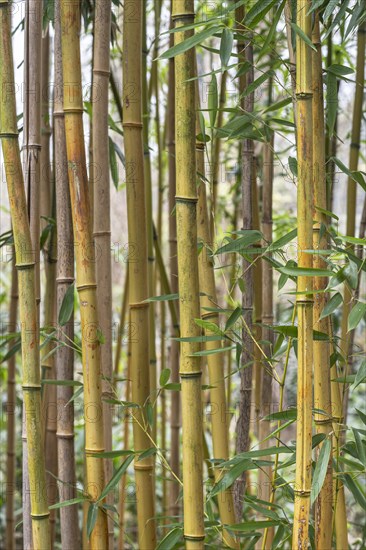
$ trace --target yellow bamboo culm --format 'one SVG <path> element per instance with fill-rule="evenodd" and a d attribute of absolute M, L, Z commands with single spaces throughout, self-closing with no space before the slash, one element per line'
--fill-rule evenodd
<path fill-rule="evenodd" d="M 326 264 L 321 253 L 328 248 L 326 233 L 327 216 L 318 209 L 327 210 L 327 197 L 325 163 L 325 133 L 321 45 L 320 34 L 319 15 L 316 11 L 312 31 L 312 41 L 317 50 L 312 52 L 313 104 L 313 153 L 314 197 L 314 218 L 316 222 L 313 227 L 313 248 L 320 252 L 314 255 L 314 268 L 326 269 Z M 316 433 L 321 433 L 332 440 L 332 413 L 330 389 L 330 341 L 314 341 L 313 345 L 314 361 L 314 406 L 327 414 L 315 414 Z M 332 519 L 333 515 L 332 504 L 333 490 L 332 467 L 332 459 L 330 455 L 325 481 L 316 501 L 315 510 L 316 527 L 315 528 L 316 548 L 320 550 L 331 548 L 332 540 Z M 324 277 L 314 277 L 314 290 L 320 293 L 314 295 L 314 307 L 313 311 L 314 329 L 324 333 L 328 333 L 329 327 L 328 318 L 320 319 L 321 314 L 328 301 L 328 297 L 325 291 L 329 280 Z"/>
<path fill-rule="evenodd" d="M 193 48 L 175 57 L 175 102 L 176 124 L 175 130 L 176 152 L 176 207 L 179 299 L 181 338 L 200 336 L 200 329 L 195 322 L 200 315 L 197 245 L 197 199 L 195 149 L 195 83 L 192 79 L 195 74 L 195 50 Z M 201 379 L 202 375 L 200 357 L 192 355 L 199 350 L 199 342 L 181 342 L 180 351 L 180 372 L 182 391 L 183 457 L 183 476 L 184 536 L 187 550 L 200 550 L 204 548 L 203 479 L 203 463 Z M 194 20 L 194 0 L 173 0 L 172 18 L 175 24 L 175 46 L 194 34 L 192 30 L 178 31 L 179 27 L 192 24 Z"/>
<path fill-rule="evenodd" d="M 306 293 L 312 291 L 312 278 L 299 274 L 297 283 L 298 337 L 297 424 L 296 447 L 297 451 L 295 489 L 295 502 L 292 550 L 304 550 L 308 547 L 309 539 L 311 479 L 312 451 L 312 374 L 313 352 L 312 330 L 313 320 L 313 304 L 312 295 Z M 296 64 L 297 68 L 296 81 L 298 173 L 297 203 L 298 231 L 298 267 L 305 268 L 312 268 L 312 255 L 305 251 L 312 250 L 313 174 L 313 149 L 312 138 L 313 132 L 312 109 L 312 48 L 297 34 L 296 43 Z M 309 13 L 311 6 L 311 0 L 299 0 L 297 4 L 297 24 L 306 36 L 311 40 L 311 17 Z"/>
<path fill-rule="evenodd" d="M 98 319 L 94 251 L 90 211 L 90 202 L 85 157 L 83 123 L 83 107 L 81 77 L 80 50 L 80 4 L 78 0 L 61 0 L 61 29 L 62 59 L 64 83 L 64 108 L 66 141 L 70 196 L 71 200 L 76 258 L 76 280 L 80 303 L 84 389 L 85 443 L 86 467 L 86 487 L 91 503 L 97 501 L 104 487 L 104 479 L 103 460 L 95 456 L 104 449 L 103 410 L 101 381 L 102 377 L 100 357 L 100 336 L 98 330 Z M 108 546 L 107 519 L 106 513 L 99 506 L 95 526 L 90 537 L 90 547 L 94 550 L 105 550 Z"/>
<path fill-rule="evenodd" d="M 129 9 L 124 11 L 123 28 L 123 120 L 126 165 L 127 206 L 128 220 L 128 241 L 136 246 L 137 253 L 129 259 L 129 291 L 130 325 L 138 337 L 131 336 L 131 359 L 132 401 L 140 407 L 133 410 L 133 426 L 134 448 L 137 452 L 146 450 L 152 446 L 149 435 L 150 429 L 146 417 L 145 408 L 149 401 L 150 391 L 149 362 L 149 303 L 145 302 L 148 297 L 148 257 L 145 184 L 144 177 L 142 107 L 142 11 L 143 3 L 139 0 L 132 0 L 129 4 Z M 152 456 L 140 461 L 134 461 L 137 505 L 139 548 L 155 549 L 156 542 L 153 469 L 155 464 Z"/>
<path fill-rule="evenodd" d="M 25 411 L 28 457 L 28 466 L 31 506 L 33 545 L 34 550 L 43 550 L 50 547 L 49 512 L 47 502 L 45 460 L 42 441 L 40 364 L 35 275 L 35 259 L 31 240 L 18 139 L 12 47 L 10 12 L 10 1 L 0 0 L 0 89 L 9 91 L 3 95 L 0 107 L 0 137 L 1 137 L 13 230 L 18 276 L 19 300 L 19 316 L 21 325 L 22 355 L 23 398 Z"/>
<path fill-rule="evenodd" d="M 208 249 L 212 242 L 205 184 L 205 146 L 203 142 L 196 141 L 196 152 L 197 174 L 200 179 L 198 186 L 197 231 L 198 238 L 203 247 L 198 259 L 200 290 L 202 294 L 201 301 L 202 318 L 218 325 L 220 320 L 217 312 L 208 312 L 207 308 L 216 307 L 217 297 L 214 273 L 214 264 Z M 226 395 L 224 365 L 221 354 L 212 354 L 207 357 L 208 372 L 210 388 L 211 420 L 213 451 L 213 458 L 219 460 L 229 460 L 229 427 L 228 422 L 229 418 L 226 400 Z M 236 519 L 232 491 L 228 489 L 218 494 L 218 501 L 221 523 L 225 525 L 235 524 Z M 239 548 L 238 543 L 235 539 L 227 530 L 223 530 L 223 542 L 230 548 Z M 215 482 L 218 482 L 224 473 L 218 462 L 213 467 Z M 196 93 L 197 97 L 196 134 L 200 133 L 200 124 L 198 115 L 200 104 L 197 80 Z M 217 341 L 206 341 L 205 350 L 212 350 L 217 348 Z M 213 334 L 209 329 L 205 329 L 205 335 L 209 336 Z"/>

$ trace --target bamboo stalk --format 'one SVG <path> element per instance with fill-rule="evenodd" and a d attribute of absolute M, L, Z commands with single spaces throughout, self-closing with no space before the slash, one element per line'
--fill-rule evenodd
<path fill-rule="evenodd" d="M 115 360 L 114 373 L 114 384 L 116 387 L 116 378 L 118 378 L 121 355 L 125 326 L 126 316 L 128 301 L 129 277 L 129 269 L 126 270 L 124 288 L 122 296 L 121 308 L 117 339 L 116 348 Z"/>
<path fill-rule="evenodd" d="M 123 121 L 125 145 L 126 166 L 134 169 L 127 168 L 126 178 L 127 188 L 128 241 L 138 247 L 138 253 L 128 264 L 130 283 L 129 293 L 131 325 L 139 336 L 131 342 L 131 360 L 132 400 L 140 406 L 134 414 L 133 430 L 135 451 L 142 451 L 150 448 L 149 429 L 146 419 L 145 408 L 149 401 L 150 391 L 149 368 L 149 305 L 145 301 L 148 297 L 148 252 L 145 189 L 143 156 L 142 111 L 142 4 L 139 0 L 132 0 L 131 5 L 132 10 L 125 11 L 123 25 L 123 76 L 124 80 L 123 93 Z M 155 522 L 153 463 L 152 456 L 140 461 L 134 461 L 135 473 L 139 543 L 140 548 L 155 548 L 156 543 Z"/>
<path fill-rule="evenodd" d="M 102 383 L 102 392 L 105 397 L 111 394 L 113 372 L 112 361 L 112 293 L 111 262 L 110 191 L 109 168 L 108 111 L 108 100 L 110 69 L 109 48 L 111 29 L 111 0 L 95 0 L 93 74 L 92 119 L 93 145 L 93 161 L 95 165 L 93 195 L 94 204 L 93 213 L 93 232 L 96 254 L 96 279 L 98 291 L 97 299 L 100 328 L 103 334 L 103 343 L 101 347 Z M 104 437 L 104 443 L 106 451 L 112 451 L 112 409 L 109 403 L 103 401 Z M 112 460 L 104 459 L 104 473 L 106 481 L 112 478 L 113 466 Z M 108 517 L 109 546 L 113 549 L 113 519 Z M 107 496 L 106 503 L 113 506 L 113 492 Z"/>
<path fill-rule="evenodd" d="M 244 291 L 242 295 L 242 302 L 244 326 L 242 333 L 242 345 L 240 381 L 240 392 L 238 418 L 236 429 L 237 433 L 236 448 L 237 453 L 249 451 L 250 435 L 251 409 L 253 358 L 252 322 L 253 314 L 253 272 L 250 262 L 243 258 L 242 266 Z M 241 162 L 242 211 L 243 229 L 252 229 L 253 223 L 252 207 L 253 195 L 254 143 L 252 139 L 245 139 L 242 141 Z M 240 34 L 237 46 L 239 60 L 246 61 L 251 65 L 246 74 L 239 78 L 239 94 L 243 93 L 246 87 L 254 81 L 253 48 L 250 34 L 245 41 L 243 36 L 244 28 L 244 8 L 239 6 L 236 10 L 237 29 Z M 242 515 L 243 501 L 245 490 L 245 473 L 236 481 L 234 498 L 237 521 L 240 521 Z M 250 93 L 247 97 L 241 100 L 241 106 L 245 111 L 250 113 L 253 111 L 254 93 Z"/>
<path fill-rule="evenodd" d="M 292 545 L 293 550 L 301 548 L 307 548 L 309 539 L 308 528 L 310 521 L 310 507 L 312 448 L 312 374 L 313 352 L 312 332 L 313 316 L 313 301 L 311 295 L 306 293 L 312 291 L 312 279 L 299 274 L 297 284 L 297 295 L 298 325 L 298 346 L 297 431 L 296 440 L 297 456 L 296 465 L 294 521 Z M 297 70 L 296 79 L 298 164 L 297 213 L 299 222 L 298 227 L 298 267 L 312 268 L 312 256 L 305 251 L 312 249 L 313 174 L 313 161 L 312 138 L 313 134 L 312 113 L 312 64 L 311 49 L 302 38 L 297 35 L 296 42 L 296 64 Z M 308 13 L 311 7 L 311 0 L 300 0 L 297 4 L 297 25 L 307 37 L 311 40 L 311 17 Z"/>
<path fill-rule="evenodd" d="M 175 57 L 175 102 L 176 124 L 175 130 L 176 152 L 176 210 L 179 295 L 181 337 L 198 337 L 201 331 L 194 320 L 200 317 L 200 308 L 197 251 L 197 208 L 195 145 L 195 83 L 191 80 L 195 74 L 195 50 L 193 48 Z M 183 495 L 184 517 L 184 536 L 187 550 L 200 549 L 204 548 L 203 484 L 202 473 L 203 461 L 202 438 L 203 429 L 201 399 L 201 379 L 202 375 L 200 357 L 192 355 L 200 349 L 198 342 L 180 342 L 180 367 L 183 433 L 183 472 L 184 490 Z M 172 16 L 176 30 L 174 43 L 177 45 L 194 34 L 193 30 L 179 31 L 179 27 L 193 23 L 194 19 L 194 0 L 173 0 Z"/>
<path fill-rule="evenodd" d="M 196 156 L 198 184 L 197 227 L 197 236 L 203 247 L 198 259 L 199 277 L 201 296 L 201 318 L 219 325 L 219 315 L 215 312 L 208 312 L 205 308 L 216 307 L 217 297 L 214 273 L 214 264 L 209 251 L 211 244 L 210 221 L 207 204 L 205 181 L 205 147 L 203 142 L 196 141 Z M 213 460 L 229 460 L 228 414 L 226 401 L 225 378 L 224 368 L 221 354 L 212 354 L 207 357 L 210 390 L 211 422 L 213 449 Z M 235 512 L 232 492 L 230 488 L 218 494 L 218 503 L 221 523 L 225 525 L 235 524 Z M 223 530 L 223 541 L 229 548 L 238 548 L 238 544 L 235 539 L 227 530 Z M 197 112 L 196 121 L 196 135 L 200 133 L 199 111 L 200 103 L 198 81 L 196 81 Z M 219 481 L 224 472 L 219 462 L 214 462 L 213 469 L 215 482 Z M 217 348 L 217 341 L 206 341 L 205 350 L 213 350 Z M 214 334 L 206 328 L 203 333 L 208 336 Z"/>
<path fill-rule="evenodd" d="M 7 365 L 7 401 L 6 405 L 7 419 L 7 445 L 6 482 L 7 486 L 6 495 L 6 548 L 9 550 L 15 550 L 16 546 L 15 535 L 15 526 L 14 505 L 16 486 L 16 462 L 15 447 L 16 425 L 16 382 L 15 378 L 16 372 L 16 353 L 9 358 Z M 11 292 L 10 295 L 9 316 L 7 330 L 10 334 L 17 331 L 18 285 L 15 258 L 14 254 L 12 265 Z M 9 347 L 9 351 L 14 345 L 10 342 Z"/>
<path fill-rule="evenodd" d="M 175 66 L 174 57 L 169 59 L 168 76 L 168 91 L 167 124 L 168 122 L 167 135 L 169 184 L 168 195 L 169 221 L 169 230 L 170 282 L 171 292 L 177 294 L 178 290 L 177 236 L 175 205 L 176 183 L 175 158 Z M 179 478 L 180 476 L 180 431 L 181 427 L 180 414 L 180 399 L 179 392 L 171 392 L 171 409 L 170 426 L 171 434 L 170 457 L 170 465 L 173 473 Z M 179 383 L 179 341 L 171 339 L 170 361 L 171 377 L 172 383 Z M 169 514 L 172 516 L 178 516 L 180 507 L 178 501 L 180 488 L 178 483 L 174 477 L 170 483 L 169 496 L 170 494 Z M 175 335 L 177 328 L 172 319 L 171 326 L 171 334 Z M 170 33 L 170 48 L 174 43 L 174 38 L 173 33 Z M 170 24 L 171 30 L 174 24 L 171 17 Z M 173 0 L 171 0 L 171 14 L 172 10 Z"/>
<path fill-rule="evenodd" d="M 356 83 L 353 113 L 350 150 L 349 155 L 349 168 L 350 172 L 357 171 L 360 149 L 361 123 L 363 108 L 363 103 L 365 71 L 366 24 L 362 23 L 358 28 L 357 39 Z M 351 371 L 353 359 L 352 340 L 348 327 L 348 319 L 353 299 L 352 291 L 346 283 L 344 290 L 341 332 L 341 341 L 340 345 L 341 351 L 345 364 L 344 375 L 346 376 Z M 348 176 L 347 193 L 347 209 L 346 236 L 355 237 L 357 185 L 353 178 Z M 347 417 L 347 402 L 348 404 L 346 384 L 343 384 L 341 390 L 344 409 L 344 416 L 345 422 Z M 348 248 L 349 252 L 354 252 L 354 246 L 349 243 Z"/>
<path fill-rule="evenodd" d="M 41 392 L 39 356 L 38 319 L 37 312 L 35 267 L 36 255 L 32 246 L 31 235 L 27 214 L 27 209 L 18 139 L 16 112 L 10 17 L 10 5 L 8 1 L 1 0 L 0 5 L 0 89 L 10 91 L 2 99 L 0 111 L 0 137 L 1 137 L 12 222 L 18 275 L 19 300 L 22 346 L 23 401 L 25 414 L 28 456 L 28 469 L 31 505 L 33 542 L 34 550 L 49 548 L 50 542 L 49 517 L 46 489 L 45 464 L 42 440 L 41 417 Z"/>
<path fill-rule="evenodd" d="M 59 312 L 66 293 L 70 286 L 74 281 L 74 256 L 72 218 L 69 187 L 67 172 L 67 159 L 65 129 L 63 106 L 63 84 L 60 19 L 60 0 L 56 0 L 55 7 L 55 31 L 54 54 L 55 93 L 53 106 L 55 187 L 58 235 L 57 242 L 57 271 L 56 290 L 57 312 Z M 73 392 L 72 386 L 57 385 L 57 439 L 59 491 L 60 501 L 70 500 L 76 497 L 75 453 L 74 448 L 74 404 L 72 400 Z M 74 320 L 73 315 L 65 327 L 58 327 L 58 339 L 66 345 L 57 349 L 55 358 L 56 376 L 58 380 L 73 380 L 73 350 L 70 345 L 74 336 Z M 60 508 L 61 543 L 63 547 L 72 550 L 77 550 L 80 546 L 80 537 L 77 504 Z"/>
<path fill-rule="evenodd" d="M 312 40 L 316 50 L 312 55 L 313 101 L 313 143 L 314 217 L 315 223 L 313 229 L 313 248 L 320 251 L 326 250 L 328 246 L 326 234 L 327 216 L 316 208 L 327 209 L 327 188 L 325 167 L 324 112 L 321 44 L 320 34 L 319 13 L 316 11 L 312 32 Z M 314 415 L 317 433 L 322 433 L 332 440 L 332 415 L 330 385 L 330 341 L 314 341 L 313 345 L 314 361 L 314 407 L 327 413 Z M 315 511 L 316 529 L 315 527 L 316 548 L 321 549 L 331 548 L 332 542 L 332 522 L 333 512 L 332 508 L 333 486 L 332 457 L 330 456 L 325 480 L 316 502 Z M 328 318 L 320 319 L 321 314 L 329 299 L 325 292 L 328 282 L 327 278 L 314 277 L 314 290 L 320 293 L 314 295 L 314 306 L 313 311 L 314 329 L 327 334 L 329 327 Z M 315 268 L 326 269 L 327 265 L 321 254 L 315 254 L 313 264 Z"/>
<path fill-rule="evenodd" d="M 253 254 L 253 284 L 254 298 L 253 302 L 254 308 L 254 315 L 253 336 L 256 342 L 262 341 L 262 309 L 263 305 L 262 300 L 262 259 Z M 254 364 L 253 362 L 254 378 L 254 389 L 255 395 L 254 404 L 255 408 L 253 418 L 257 437 L 259 437 L 259 424 L 261 409 L 261 403 L 263 375 L 262 355 L 261 350 L 258 346 L 254 346 L 253 354 Z M 260 230 L 259 213 L 259 202 L 257 180 L 256 159 L 254 155 L 253 159 L 252 188 L 253 203 L 252 204 L 252 217 L 253 221 L 252 226 L 254 230 Z M 260 244 L 256 244 L 253 248 L 260 248 Z"/>
<path fill-rule="evenodd" d="M 76 281 L 80 301 L 84 390 L 85 448 L 87 487 L 91 503 L 96 503 L 104 486 L 103 460 L 94 455 L 104 451 L 103 414 L 100 353 L 100 337 L 98 333 L 98 320 L 94 255 L 91 227 L 89 193 L 86 168 L 83 125 L 82 117 L 83 111 L 81 82 L 80 49 L 79 35 L 80 31 L 80 6 L 78 0 L 61 0 L 61 29 L 63 74 L 64 84 L 73 83 L 72 94 L 70 89 L 64 89 L 64 105 L 67 157 L 70 193 L 73 221 L 73 232 L 76 245 Z M 93 550 L 103 550 L 108 547 L 107 526 L 107 517 L 104 511 L 98 506 L 96 522 L 90 537 L 90 545 Z"/>

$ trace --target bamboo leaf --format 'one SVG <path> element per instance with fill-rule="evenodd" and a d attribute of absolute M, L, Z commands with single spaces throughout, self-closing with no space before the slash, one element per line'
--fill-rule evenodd
<path fill-rule="evenodd" d="M 357 183 L 366 191 L 366 184 L 363 177 L 362 173 L 358 171 L 350 171 L 344 164 L 344 163 L 337 158 L 336 157 L 332 157 L 332 161 L 338 166 L 338 168 L 350 178 L 354 180 Z"/>
<path fill-rule="evenodd" d="M 232 31 L 228 28 L 224 28 L 222 33 L 220 45 L 220 58 L 223 71 L 225 68 L 226 70 L 232 52 L 233 42 L 233 35 Z"/>
<path fill-rule="evenodd" d="M 172 529 L 161 541 L 158 546 L 156 550 L 172 550 L 177 543 L 179 542 L 182 537 L 183 533 L 183 529 L 179 527 Z"/>
<path fill-rule="evenodd" d="M 293 240 L 297 235 L 297 229 L 294 229 L 276 241 L 269 245 L 266 251 L 267 252 L 272 252 L 281 249 L 287 244 Z"/>
<path fill-rule="evenodd" d="M 98 507 L 97 503 L 90 503 L 88 511 L 87 520 L 87 537 L 90 538 L 92 532 L 95 526 L 97 518 L 98 512 Z"/>
<path fill-rule="evenodd" d="M 167 382 L 168 382 L 170 377 L 171 371 L 169 368 L 164 368 L 161 373 L 160 376 L 159 383 L 160 381 L 160 386 L 165 386 Z"/>
<path fill-rule="evenodd" d="M 221 353 L 235 349 L 235 346 L 229 346 L 227 347 L 223 347 L 215 349 L 209 350 L 204 350 L 193 353 L 191 356 L 206 356 Z"/>
<path fill-rule="evenodd" d="M 348 322 L 348 332 L 356 328 L 365 314 L 366 312 L 366 303 L 360 302 L 358 301 L 354 306 L 351 311 L 349 315 Z"/>
<path fill-rule="evenodd" d="M 354 497 L 356 501 L 365 511 L 366 509 L 366 499 L 365 495 L 361 490 L 359 486 L 355 483 L 355 481 L 350 474 L 341 474 L 340 477 L 345 485 L 350 491 Z"/>
<path fill-rule="evenodd" d="M 332 271 L 323 269 L 311 268 L 295 267 L 291 267 L 285 266 L 277 269 L 278 271 L 287 275 L 296 277 L 300 276 L 317 277 L 329 277 L 335 274 Z"/>
<path fill-rule="evenodd" d="M 74 282 L 68 288 L 64 296 L 63 301 L 60 308 L 58 321 L 61 326 L 63 326 L 69 322 L 73 313 L 74 307 Z"/>
<path fill-rule="evenodd" d="M 295 178 L 296 177 L 298 176 L 298 170 L 297 159 L 293 157 L 290 156 L 288 159 L 289 166 L 291 171 Z"/>
<path fill-rule="evenodd" d="M 343 301 L 343 299 L 342 295 L 338 292 L 337 291 L 331 298 L 326 305 L 321 313 L 320 318 L 320 320 L 326 317 L 335 311 L 338 307 Z"/>
<path fill-rule="evenodd" d="M 350 389 L 352 390 L 356 389 L 358 385 L 366 381 L 366 359 L 364 359 L 361 364 L 356 374 L 354 382 L 351 387 Z"/>
<path fill-rule="evenodd" d="M 331 439 L 326 439 L 323 443 L 317 460 L 312 483 L 311 492 L 311 505 L 314 503 L 320 492 L 322 488 L 325 479 L 329 461 L 331 450 Z"/>
<path fill-rule="evenodd" d="M 225 331 L 229 330 L 236 322 L 241 316 L 242 314 L 242 309 L 239 305 L 233 312 L 228 319 L 225 326 Z"/>
<path fill-rule="evenodd" d="M 295 33 L 312 49 L 316 52 L 316 48 L 313 44 L 310 39 L 296 23 L 292 22 L 290 22 L 290 24 Z"/>
<path fill-rule="evenodd" d="M 209 87 L 208 94 L 208 104 L 210 123 L 210 128 L 214 128 L 217 115 L 218 105 L 218 91 L 216 75 L 213 73 Z"/>
<path fill-rule="evenodd" d="M 233 466 L 230 470 L 226 472 L 223 476 L 214 486 L 208 496 L 208 498 L 212 498 L 219 493 L 228 489 L 243 472 L 251 468 L 253 463 L 252 460 L 242 460 Z"/>
<path fill-rule="evenodd" d="M 333 134 L 338 107 L 338 100 L 337 77 L 333 74 L 328 72 L 327 79 L 327 88 L 326 92 L 327 102 L 327 123 L 329 131 L 331 135 Z"/>
<path fill-rule="evenodd" d="M 165 301 L 177 300 L 179 299 L 179 295 L 177 294 L 166 294 L 168 295 L 163 295 L 159 296 L 151 297 L 145 300 L 145 302 Z"/>
<path fill-rule="evenodd" d="M 242 94 L 241 93 L 241 97 L 246 97 L 252 93 L 264 83 L 269 78 L 274 75 L 274 71 L 270 70 L 261 75 L 260 77 L 255 80 L 248 86 L 246 88 Z"/>
<path fill-rule="evenodd" d="M 137 460 L 137 462 L 145 459 L 156 454 L 157 453 L 157 449 L 155 447 L 151 447 L 140 454 Z"/>
<path fill-rule="evenodd" d="M 365 446 L 361 438 L 359 430 L 352 428 L 352 429 L 355 439 L 357 453 L 357 457 L 364 466 L 366 469 L 366 455 Z"/>
<path fill-rule="evenodd" d="M 93 456 L 97 458 L 103 458 L 112 459 L 117 458 L 121 456 L 129 455 L 135 451 L 125 449 L 127 450 L 106 451 L 104 452 L 90 453 L 90 456 Z"/>
<path fill-rule="evenodd" d="M 88 499 L 85 497 L 78 497 L 76 498 L 57 503 L 49 506 L 49 509 L 58 509 L 69 506 L 77 504 L 83 502 Z"/>
<path fill-rule="evenodd" d="M 200 32 L 196 33 L 180 43 L 175 45 L 166 51 L 161 54 L 160 59 L 168 59 L 179 55 L 200 44 L 205 40 L 221 30 L 222 27 L 217 25 L 207 28 Z"/>
<path fill-rule="evenodd" d="M 282 524 L 282 520 L 264 520 L 262 521 L 250 521 L 238 524 L 231 525 L 227 525 L 226 528 L 232 531 L 241 532 L 253 531 L 257 529 L 264 529 Z"/>
<path fill-rule="evenodd" d="M 246 230 L 246 234 L 238 239 L 232 239 L 226 244 L 219 248 L 215 253 L 215 255 L 226 253 L 236 253 L 241 251 L 246 248 L 250 245 L 260 241 L 262 239 L 262 235 L 259 231 L 255 230 Z"/>
<path fill-rule="evenodd" d="M 133 460 L 134 458 L 134 454 L 130 454 L 114 474 L 103 490 L 97 501 L 98 502 L 102 501 L 107 495 L 119 482 L 124 473 L 126 472 L 128 467 Z"/>
<path fill-rule="evenodd" d="M 109 137 L 109 161 L 112 180 L 116 189 L 118 189 L 119 178 L 118 175 L 118 169 L 116 152 L 114 146 L 113 140 Z"/>
<path fill-rule="evenodd" d="M 338 64 L 333 64 L 326 68 L 326 72 L 331 73 L 341 78 L 343 77 L 354 73 L 354 69 L 350 67 Z"/>
<path fill-rule="evenodd" d="M 248 12 L 245 17 L 245 22 L 246 26 L 251 27 L 255 26 L 259 21 L 262 21 L 265 16 L 276 3 L 277 0 L 272 0 L 268 2 L 255 2 L 252 8 Z"/>

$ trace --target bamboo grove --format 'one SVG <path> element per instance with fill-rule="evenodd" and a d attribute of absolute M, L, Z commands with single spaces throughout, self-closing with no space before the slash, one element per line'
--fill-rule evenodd
<path fill-rule="evenodd" d="M 360 550 L 366 548 L 366 415 L 364 389 L 366 381 L 366 153 L 365 94 L 366 0 L 23 0 L 0 0 L 0 96 L 1 184 L 0 239 L 1 266 L 0 313 L 1 416 L 0 421 L 0 547 L 8 550 L 241 549 Z"/>

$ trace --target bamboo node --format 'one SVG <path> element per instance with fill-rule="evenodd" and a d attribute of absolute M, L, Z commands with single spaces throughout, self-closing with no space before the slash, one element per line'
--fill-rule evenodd
<path fill-rule="evenodd" d="M 356 148 L 354 149 L 360 150 L 360 144 L 358 143 L 352 142 L 350 145 L 351 148 Z"/>
<path fill-rule="evenodd" d="M 22 387 L 23 391 L 40 391 L 41 389 L 41 384 L 23 384 Z"/>
<path fill-rule="evenodd" d="M 201 370 L 199 371 L 181 372 L 179 374 L 182 379 L 184 379 L 197 378 L 202 376 L 202 372 Z"/>
<path fill-rule="evenodd" d="M 129 305 L 130 309 L 146 308 L 150 306 L 149 302 L 139 302 L 137 303 L 130 303 Z"/>
<path fill-rule="evenodd" d="M 17 139 L 18 137 L 18 132 L 0 132 L 0 138 L 13 138 Z"/>
<path fill-rule="evenodd" d="M 56 278 L 56 282 L 60 284 L 63 283 L 73 283 L 75 279 L 73 278 L 75 277 L 59 277 L 61 278 Z"/>
<path fill-rule="evenodd" d="M 138 122 L 123 122 L 123 127 L 126 128 L 130 127 L 133 128 L 143 128 L 143 124 Z"/>
<path fill-rule="evenodd" d="M 186 540 L 199 541 L 203 541 L 205 539 L 205 535 L 188 535 L 184 534 L 183 538 Z"/>
<path fill-rule="evenodd" d="M 134 465 L 134 469 L 137 470 L 146 471 L 150 471 L 153 469 L 151 464 L 147 464 L 137 463 L 135 461 Z"/>
<path fill-rule="evenodd" d="M 93 74 L 104 76 L 110 77 L 110 71 L 108 70 L 97 69 L 93 69 Z"/>
<path fill-rule="evenodd" d="M 95 455 L 96 454 L 105 452 L 105 448 L 96 448 L 90 449 L 92 448 L 86 448 L 85 446 L 85 455 L 88 456 Z M 97 458 L 99 457 L 95 457 L 93 456 L 93 458 Z"/>
<path fill-rule="evenodd" d="M 107 230 L 105 231 L 97 231 L 93 232 L 93 235 L 94 237 L 109 236 L 111 235 L 111 231 L 107 231 Z"/>
<path fill-rule="evenodd" d="M 97 288 L 97 284 L 95 283 L 88 283 L 81 285 L 77 285 L 76 287 L 78 292 L 82 292 L 82 291 L 91 289 L 95 289 Z"/>
<path fill-rule="evenodd" d="M 16 264 L 16 268 L 19 270 L 24 270 L 34 268 L 35 264 L 35 262 L 25 262 L 23 263 L 18 263 Z"/>
<path fill-rule="evenodd" d="M 303 298 L 299 297 L 301 298 L 297 298 L 296 303 L 299 305 L 304 305 L 304 306 L 313 304 L 314 302 L 314 300 L 310 298 Z"/>
<path fill-rule="evenodd" d="M 171 17 L 173 21 L 175 21 L 179 19 L 189 19 L 193 17 L 194 19 L 196 14 L 193 12 L 185 12 L 183 13 L 172 13 Z"/>
<path fill-rule="evenodd" d="M 63 112 L 64 110 L 64 114 L 83 114 L 83 112 L 84 112 L 82 108 L 72 107 L 64 107 Z"/>
<path fill-rule="evenodd" d="M 176 195 L 175 198 L 176 202 L 191 203 L 197 203 L 198 201 L 198 197 L 194 197 L 182 196 Z"/>
<path fill-rule="evenodd" d="M 62 118 L 60 117 L 64 118 L 64 110 L 59 110 L 61 111 L 54 111 L 53 113 L 53 117 L 56 118 Z"/>
<path fill-rule="evenodd" d="M 47 513 L 40 514 L 30 513 L 32 520 L 40 521 L 44 519 L 46 519 L 50 516 L 50 512 L 45 512 Z"/>
<path fill-rule="evenodd" d="M 302 100 L 308 100 L 313 98 L 313 94 L 312 92 L 308 92 L 302 91 L 304 92 L 296 92 L 296 98 Z"/>
<path fill-rule="evenodd" d="M 56 431 L 56 437 L 60 439 L 62 439 L 69 440 L 74 439 L 74 433 L 67 433 Z"/>
<path fill-rule="evenodd" d="M 201 319 L 203 320 L 211 318 L 215 318 L 219 315 L 215 312 L 206 312 L 201 314 Z"/>
<path fill-rule="evenodd" d="M 311 491 L 310 490 L 298 489 L 294 489 L 294 494 L 299 497 L 302 498 L 307 498 L 311 495 Z"/>

